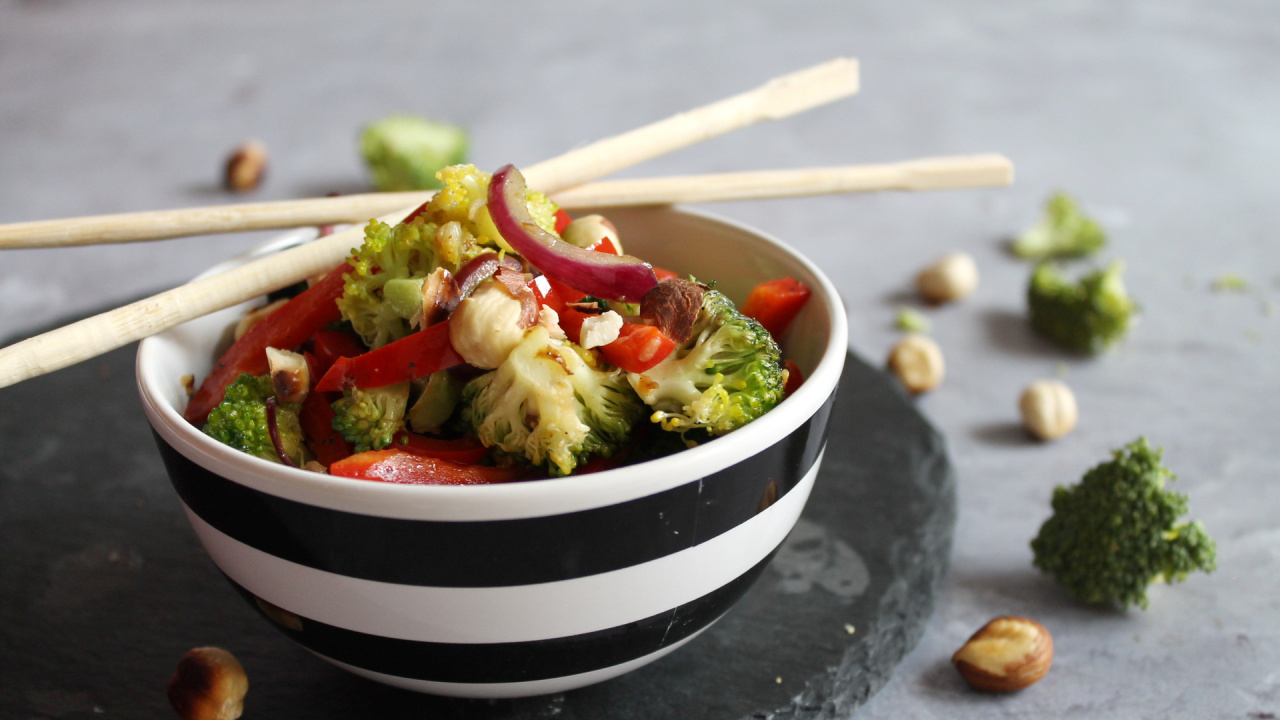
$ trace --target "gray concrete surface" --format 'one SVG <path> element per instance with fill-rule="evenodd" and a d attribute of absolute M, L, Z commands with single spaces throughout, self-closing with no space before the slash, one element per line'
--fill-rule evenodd
<path fill-rule="evenodd" d="M 629 176 L 888 161 L 943 154 L 1003 152 L 1017 164 L 1014 188 L 743 202 L 709 208 L 769 231 L 818 259 L 842 288 L 851 310 L 851 346 L 866 358 L 880 359 L 898 336 L 892 322 L 918 269 L 946 251 L 964 248 L 978 259 L 982 284 L 964 304 L 926 311 L 949 364 L 946 382 L 919 405 L 947 436 L 959 476 L 960 515 L 949 587 L 922 642 L 857 717 L 1265 718 L 1280 715 L 1280 419 L 1280 242 L 1280 8 L 1266 0 L 1032 3 L 898 1 L 779 3 L 499 3 L 115 2 L 0 0 L 0 222 L 230 202 L 217 185 L 224 154 L 247 137 L 263 138 L 273 154 L 270 175 L 255 199 L 292 198 L 365 187 L 353 139 L 362 122 L 399 110 L 437 116 L 471 128 L 477 164 L 529 163 L 755 85 L 767 78 L 843 54 L 861 59 L 863 90 L 857 97 L 780 122 L 751 128 L 636 167 Z M 1032 567 L 1028 542 L 1048 514 L 1050 493 L 1140 434 L 1163 447 L 1196 516 L 1218 541 L 1219 571 L 1153 592 L 1150 610 L 1115 613 L 1080 607 Z M 1023 315 L 1027 265 L 1008 256 L 1003 241 L 1036 219 L 1043 199 L 1056 188 L 1073 191 L 1112 233 L 1107 256 L 1127 261 L 1126 281 L 1144 310 L 1128 341 L 1108 355 L 1088 360 L 1065 355 L 1030 334 Z M 170 286 L 266 236 L 262 234 L 126 246 L 6 253 L 0 257 L 0 337 L 16 338 L 72 315 Z M 951 652 L 988 618 L 1009 612 L 1037 618 L 1055 633 L 1055 667 L 1042 683 L 1013 697 L 990 697 L 968 692 L 947 663 Z M 1032 444 L 1017 427 L 1016 398 L 1027 381 L 1063 376 L 1080 399 L 1081 420 L 1076 432 L 1051 445 Z M 1247 280 L 1243 292 L 1214 292 L 1213 281 L 1230 273 Z"/>

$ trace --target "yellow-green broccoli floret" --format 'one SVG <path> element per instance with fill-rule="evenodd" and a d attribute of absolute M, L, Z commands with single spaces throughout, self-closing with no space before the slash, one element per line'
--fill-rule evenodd
<path fill-rule="evenodd" d="M 348 261 L 352 271 L 347 274 L 343 296 L 337 301 L 340 311 L 372 349 L 404 337 L 412 330 L 412 321 L 420 311 L 423 280 L 439 267 L 454 273 L 465 263 L 486 250 L 507 249 L 488 214 L 486 203 L 490 175 L 470 165 L 453 165 L 437 173 L 444 186 L 415 216 L 412 221 L 391 226 L 375 220 L 367 226 L 364 242 Z M 531 191 L 527 196 L 530 209 L 539 225 L 553 232 L 557 206 L 540 193 Z"/>
<path fill-rule="evenodd" d="M 642 373 L 629 375 L 630 384 L 653 411 L 651 419 L 666 430 L 683 433 L 701 428 L 714 436 L 723 435 L 744 425 L 770 410 L 783 398 L 784 380 L 780 364 L 780 350 L 775 340 L 757 321 L 741 314 L 727 297 L 713 288 L 703 293 L 702 304 L 690 338 L 656 366 Z"/>
<path fill-rule="evenodd" d="M 1018 256 L 1025 259 L 1045 259 L 1082 257 L 1096 253 L 1106 245 L 1106 233 L 1098 223 L 1084 215 L 1073 198 L 1066 193 L 1055 193 L 1047 202 L 1042 220 L 1013 241 L 1012 250 Z"/>
<path fill-rule="evenodd" d="M 361 133 L 360 148 L 376 189 L 383 191 L 408 191 L 440 188 L 440 183 L 436 176 L 443 167 L 466 161 L 469 142 L 468 134 L 463 128 L 410 115 L 395 115 L 367 125 Z"/>
<path fill-rule="evenodd" d="M 333 428 L 352 444 L 355 453 L 382 449 L 390 445 L 395 435 L 404 428 L 404 419 L 410 392 L 410 382 L 403 382 L 387 386 L 365 389 L 354 387 L 345 390 L 342 398 L 331 404 L 336 416 L 332 422 Z"/>
<path fill-rule="evenodd" d="M 1033 271 L 1028 288 L 1028 304 L 1031 324 L 1035 330 L 1062 346 L 1079 352 L 1093 354 L 1100 353 L 1125 336 L 1136 307 L 1122 282 L 1123 264 L 1117 260 L 1105 268 L 1089 273 L 1076 283 L 1063 276 L 1052 264 L 1043 263 Z"/>
<path fill-rule="evenodd" d="M 1112 460 L 1093 467 L 1076 486 L 1055 488 L 1052 501 L 1053 514 L 1044 524 L 1031 544 L 1036 567 L 1055 576 L 1075 598 L 1085 602 L 1147 607 L 1146 589 L 1153 583 L 1162 580 L 1169 583 L 1180 581 L 1193 571 L 1211 572 L 1215 567 L 1216 547 L 1199 522 L 1177 522 L 1187 511 L 1187 496 L 1164 489 L 1166 480 L 1174 480 L 1174 474 L 1161 464 L 1161 450 L 1151 448 L 1144 437 L 1119 450 L 1114 451 Z"/>
<path fill-rule="evenodd" d="M 218 441 L 254 456 L 277 463 L 281 462 L 270 436 L 267 415 L 267 400 L 275 395 L 270 375 L 252 375 L 245 372 L 228 385 L 222 402 L 211 410 L 203 431 Z M 296 466 L 303 466 L 311 457 L 303 436 L 299 420 L 299 404 L 278 403 L 276 407 L 276 422 L 282 448 Z"/>
<path fill-rule="evenodd" d="M 475 378 L 463 388 L 461 419 L 487 447 L 495 448 L 500 454 L 547 470 L 551 475 L 567 475 L 592 456 L 610 456 L 630 438 L 632 429 L 644 414 L 644 406 L 632 390 L 622 370 L 596 367 L 592 354 L 567 341 L 552 339 L 544 327 L 535 326 L 526 331 L 522 339 L 497 369 Z"/>

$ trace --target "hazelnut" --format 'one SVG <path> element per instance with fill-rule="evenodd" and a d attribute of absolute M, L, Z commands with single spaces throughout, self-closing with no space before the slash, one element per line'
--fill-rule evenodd
<path fill-rule="evenodd" d="M 912 333 L 905 336 L 891 351 L 888 361 L 889 368 L 899 379 L 910 393 L 917 394 L 929 391 L 937 387 L 944 377 L 945 369 L 943 357 L 939 347 L 930 337 L 916 333 Z"/>
<path fill-rule="evenodd" d="M 240 663 L 230 652 L 216 647 L 201 647 L 190 650 L 183 655 L 168 685 L 168 697 L 171 704 L 183 720 L 234 720 L 240 717 L 243 711 L 243 701 L 248 689 L 247 677 Z"/>
<path fill-rule="evenodd" d="M 304 356 L 295 352 L 269 347 L 265 350 L 275 396 L 281 403 L 301 403 L 307 396 L 310 386 L 310 368 Z"/>
<path fill-rule="evenodd" d="M 978 273 L 976 264 L 971 256 L 963 252 L 954 252 L 946 255 L 920 272 L 917 277 L 917 284 L 920 295 L 928 302 L 938 304 L 958 300 L 970 294 L 976 287 L 978 280 Z"/>
<path fill-rule="evenodd" d="M 1049 440 L 1061 437 L 1073 429 L 1077 421 L 1078 414 L 1076 401 L 1072 392 L 1066 384 L 1057 380 L 1042 380 L 1031 383 L 1023 392 L 1019 401 L 1019 407 L 1024 425 L 1033 435 L 1042 440 Z"/>
<path fill-rule="evenodd" d="M 236 149 L 226 162 L 224 180 L 226 188 L 235 192 L 246 192 L 256 189 L 259 185 L 265 173 L 267 158 L 267 153 L 265 145 L 259 141 L 254 140 L 245 143 Z"/>
<path fill-rule="evenodd" d="M 1030 619 L 1019 617 L 999 617 L 989 622 L 974 634 L 952 657 L 952 663 L 964 679 L 975 689 L 988 692 L 1012 692 L 1028 687 L 1042 678 L 1048 671 L 1052 663 L 1053 645 L 1051 634 L 1041 625 Z"/>

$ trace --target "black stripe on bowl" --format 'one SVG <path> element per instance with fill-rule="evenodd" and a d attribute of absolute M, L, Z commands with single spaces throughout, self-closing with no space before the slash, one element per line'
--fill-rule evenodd
<path fill-rule="evenodd" d="M 740 576 L 712 592 L 669 611 L 620 626 L 584 634 L 544 640 L 508 643 L 460 644 L 424 642 L 366 634 L 300 617 L 259 600 L 251 593 L 227 577 L 234 588 L 265 617 L 290 638 L 322 656 L 358 668 L 407 679 L 456 683 L 504 683 L 534 681 L 570 676 L 615 666 L 653 653 L 681 641 L 713 623 L 747 592 L 777 551 L 776 547 L 768 556 Z"/>
<path fill-rule="evenodd" d="M 219 531 L 258 550 L 301 565 L 341 575 L 396 584 L 447 587 L 497 587 L 560 581 L 612 571 L 664 557 L 712 539 L 744 522 L 794 488 L 813 467 L 825 442 L 834 391 L 815 415 L 777 443 L 722 471 L 659 493 L 610 506 L 551 516 L 521 519 L 447 522 L 374 517 L 309 505 L 264 493 L 225 479 L 196 464 L 155 436 L 172 483 L 185 504 L 198 516 Z"/>

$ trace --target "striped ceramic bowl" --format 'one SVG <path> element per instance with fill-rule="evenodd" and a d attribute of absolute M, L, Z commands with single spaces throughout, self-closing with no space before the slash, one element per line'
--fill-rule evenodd
<path fill-rule="evenodd" d="M 512 697 L 557 692 L 613 678 L 680 648 L 725 614 L 760 574 L 799 517 L 817 473 L 827 438 L 827 420 L 847 350 L 846 316 L 832 284 L 814 264 L 760 232 L 707 215 L 672 209 L 608 210 L 631 255 L 710 281 L 738 301 L 758 281 L 790 275 L 814 289 L 811 300 L 783 340 L 785 355 L 800 365 L 807 382 L 765 417 L 729 435 L 661 460 L 585 476 L 494 486 L 404 486 L 320 475 L 261 461 L 217 443 L 183 420 L 183 375 L 203 376 L 209 369 L 215 346 L 244 308 L 230 308 L 142 342 L 136 362 L 141 398 L 169 474 L 199 540 L 237 591 L 283 633 L 324 659 L 363 676 L 403 688 L 466 697 Z M 258 251 L 264 253 L 306 238 L 296 232 Z"/>

